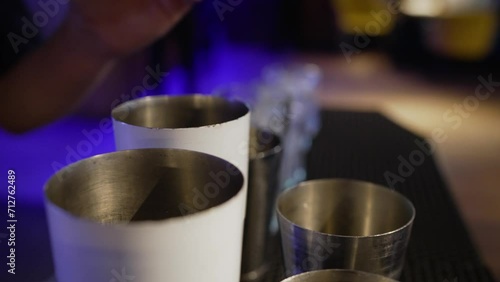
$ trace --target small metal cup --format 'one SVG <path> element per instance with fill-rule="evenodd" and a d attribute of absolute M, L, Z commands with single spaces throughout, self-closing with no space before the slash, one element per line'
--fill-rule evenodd
<path fill-rule="evenodd" d="M 125 150 L 145 148 L 170 148 L 190 150 L 213 155 L 226 160 L 236 165 L 243 174 L 246 182 L 248 174 L 248 144 L 250 128 L 250 112 L 247 106 L 242 102 L 213 96 L 197 94 L 193 95 L 173 96 L 150 96 L 129 101 L 120 105 L 113 109 L 112 113 L 116 150 Z"/>
<path fill-rule="evenodd" d="M 282 280 L 282 282 L 396 282 L 398 281 L 382 276 L 359 271 L 347 270 L 337 270 L 330 269 L 328 270 L 323 270 L 313 271 L 301 274 Z"/>
<path fill-rule="evenodd" d="M 286 270 L 288 276 L 313 270 L 328 269 L 353 269 L 383 275 L 394 279 L 398 279 L 402 271 L 406 249 L 410 236 L 412 225 L 415 215 L 415 209 L 411 202 L 400 194 L 387 188 L 366 182 L 341 179 L 327 179 L 303 182 L 296 187 L 281 194 L 278 198 L 277 209 L 280 226 L 284 259 Z"/>
<path fill-rule="evenodd" d="M 233 282 L 239 280 L 244 211 L 241 207 L 244 180 L 242 173 L 227 161 L 210 155 L 191 151 L 168 149 L 140 149 L 100 155 L 80 161 L 61 170 L 48 181 L 45 187 L 46 206 L 57 278 L 57 282 L 115 281 L 190 281 Z"/>
<path fill-rule="evenodd" d="M 278 174 L 282 151 L 281 144 L 279 137 L 271 133 L 262 130 L 252 129 L 250 136 L 250 146 L 249 150 L 250 154 L 249 173 L 248 194 L 243 245 L 242 266 L 242 274 L 241 281 L 258 281 L 266 274 L 269 269 L 269 254 L 270 246 L 269 242 L 271 238 L 270 223 L 273 212 L 277 194 L 279 190 L 278 179 Z"/>

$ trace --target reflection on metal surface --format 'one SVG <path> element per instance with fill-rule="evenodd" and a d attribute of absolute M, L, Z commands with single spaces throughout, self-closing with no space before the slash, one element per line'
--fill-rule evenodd
<path fill-rule="evenodd" d="M 363 272 L 348 270 L 321 270 L 319 271 L 314 271 L 294 276 L 284 280 L 281 282 L 346 282 L 397 282 L 389 278 L 373 274 Z"/>
<path fill-rule="evenodd" d="M 199 197 L 192 188 L 201 187 L 214 181 L 210 175 L 211 172 L 226 171 L 226 162 L 221 159 L 208 155 L 190 151 L 166 149 L 145 149 L 134 150 L 96 156 L 74 164 L 59 172 L 47 183 L 46 194 L 49 201 L 61 209 L 75 216 L 106 224 L 127 223 L 137 221 L 161 220 L 188 215 L 210 209 L 224 203 L 239 193 L 244 182 L 241 175 L 232 177 L 228 183 L 228 187 L 224 187 L 216 196 L 210 198 L 201 206 L 193 206 L 189 209 L 180 209 L 179 204 L 184 203 L 193 204 L 193 200 Z"/>
<path fill-rule="evenodd" d="M 242 103 L 228 100 L 218 97 L 202 95 L 188 95 L 186 96 L 161 96 L 147 97 L 135 100 L 122 104 L 113 110 L 112 115 L 115 120 L 132 125 L 150 128 L 190 128 L 210 125 L 214 125 L 230 121 L 241 117 L 248 113 L 248 109 Z"/>
<path fill-rule="evenodd" d="M 375 273 L 396 279 L 400 276 L 403 267 L 406 248 L 408 243 L 415 214 L 415 210 L 411 202 L 401 195 L 384 187 L 370 183 L 359 181 L 339 179 L 327 179 L 303 182 L 296 187 L 281 194 L 278 198 L 277 207 L 279 218 L 285 264 L 288 276 L 308 271 L 330 268 L 353 269 Z"/>

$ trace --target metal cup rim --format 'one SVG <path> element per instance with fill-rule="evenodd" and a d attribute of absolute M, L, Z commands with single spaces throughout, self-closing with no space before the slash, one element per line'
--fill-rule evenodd
<path fill-rule="evenodd" d="M 283 151 L 282 142 L 280 137 L 276 134 L 270 131 L 260 129 L 260 128 L 255 127 L 251 129 L 261 133 L 268 134 L 274 138 L 277 142 L 278 143 L 274 146 L 266 150 L 255 153 L 253 156 L 249 156 L 250 160 L 265 159 L 269 157 L 277 154 Z"/>
<path fill-rule="evenodd" d="M 94 220 L 85 217 L 79 216 L 68 210 L 51 200 L 47 193 L 54 181 L 62 181 L 63 174 L 74 169 L 82 163 L 115 155 L 138 152 L 148 152 L 146 151 L 155 152 L 183 152 L 192 153 L 208 157 L 214 160 L 222 161 L 228 164 L 233 165 L 226 160 L 216 156 L 201 152 L 183 149 L 169 148 L 142 148 L 140 149 L 124 150 L 100 154 L 85 158 L 63 167 L 51 176 L 45 183 L 43 188 L 45 207 L 51 206 L 66 215 L 75 219 L 93 224 L 106 225 Z M 243 186 L 244 180 L 243 174 L 239 168 L 235 167 L 242 180 L 242 184 L 231 198 L 212 207 L 200 210 L 194 213 L 180 216 L 171 217 L 155 221 L 149 220 L 125 222 L 123 223 L 114 223 L 110 226 L 138 226 L 147 225 L 153 222 L 169 223 L 181 220 L 185 220 L 191 218 L 207 214 L 231 201 L 240 194 L 244 192 Z"/>
<path fill-rule="evenodd" d="M 398 281 L 388 277 L 373 273 L 370 273 L 353 269 L 323 269 L 321 270 L 315 270 L 302 273 L 289 277 L 281 281 L 282 282 L 290 282 L 294 279 L 296 278 L 300 278 L 300 276 L 304 276 L 316 273 L 322 272 L 343 273 L 347 273 L 358 274 L 372 277 L 382 279 L 385 281 L 390 282 L 396 282 Z"/>
<path fill-rule="evenodd" d="M 292 188 L 281 193 L 278 197 L 276 206 L 276 210 L 278 214 L 281 219 L 287 221 L 290 225 L 295 226 L 303 230 L 316 233 L 317 234 L 330 237 L 345 238 L 355 239 L 374 238 L 386 236 L 397 233 L 410 227 L 413 223 L 416 216 L 416 210 L 412 202 L 407 198 L 400 193 L 383 186 L 371 182 L 360 180 L 344 178 L 326 178 L 322 179 L 318 179 L 305 181 L 300 183 Z M 296 223 L 292 221 L 282 214 L 279 208 L 279 203 L 282 196 L 304 185 L 309 184 L 328 182 L 332 182 L 333 181 L 338 182 L 342 181 L 354 183 L 364 185 L 370 185 L 377 189 L 383 189 L 383 190 L 394 194 L 405 202 L 411 209 L 411 217 L 406 224 L 394 230 L 378 234 L 369 235 L 365 236 L 361 235 L 340 235 L 322 232 L 307 228 Z"/>
<path fill-rule="evenodd" d="M 189 130 L 199 128 L 203 128 L 215 126 L 219 124 L 223 124 L 237 120 L 239 120 L 251 112 L 247 104 L 237 99 L 228 99 L 223 97 L 206 94 L 195 93 L 197 94 L 190 94 L 147 96 L 125 102 L 112 109 L 111 116 L 114 121 L 124 125 L 141 128 L 160 130 Z M 237 104 L 238 107 L 242 107 L 234 119 L 227 119 L 220 123 L 209 123 L 199 126 L 175 127 L 150 127 L 134 124 L 126 121 L 122 118 L 119 117 L 121 111 L 129 111 L 124 109 L 129 109 L 133 106 L 149 103 L 153 101 L 158 101 L 165 102 L 176 99 L 188 99 L 186 98 L 197 99 L 212 99 Z"/>

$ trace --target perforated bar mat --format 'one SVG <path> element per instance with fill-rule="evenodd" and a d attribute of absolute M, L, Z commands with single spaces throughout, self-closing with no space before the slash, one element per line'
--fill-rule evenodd
<path fill-rule="evenodd" d="M 414 151 L 421 151 L 425 156 L 422 164 L 414 167 L 414 172 L 405 174 L 404 181 L 394 182 L 394 188 L 410 199 L 414 204 L 417 212 L 412 235 L 407 254 L 406 264 L 400 280 L 404 282 L 452 282 L 473 281 L 478 282 L 495 281 L 478 255 L 452 197 L 432 155 L 428 155 L 417 143 L 425 140 L 406 130 L 379 114 L 373 113 L 326 111 L 322 113 L 322 129 L 314 140 L 308 159 L 308 179 L 335 178 L 350 178 L 374 182 L 385 186 L 389 186 L 384 174 L 388 171 L 398 176 L 398 168 L 402 158 L 409 161 L 412 152 L 415 164 L 422 162 Z M 283 278 L 280 251 L 276 250 L 274 268 L 266 280 L 276 282 Z"/>

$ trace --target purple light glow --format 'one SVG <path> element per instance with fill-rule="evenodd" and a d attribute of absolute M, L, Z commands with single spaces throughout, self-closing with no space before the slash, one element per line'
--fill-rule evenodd
<path fill-rule="evenodd" d="M 25 204 L 43 205 L 43 187 L 46 181 L 59 169 L 69 164 L 85 158 L 100 154 L 114 151 L 114 138 L 110 127 L 111 118 L 106 118 L 107 125 L 104 131 L 100 126 L 102 120 L 72 116 L 22 135 L 14 135 L 0 130 L 0 153 L 1 159 L 0 174 L 6 174 L 9 169 L 15 170 L 17 177 L 17 198 Z M 247 82 L 260 76 L 261 70 L 265 65 L 276 62 L 278 58 L 272 54 L 256 47 L 240 46 L 230 46 L 226 44 L 221 44 L 211 52 L 201 52 L 196 55 L 197 64 L 193 72 L 195 91 L 190 93 L 209 93 L 221 86 L 236 82 Z M 162 89 L 165 94 L 171 93 L 175 94 L 186 93 L 188 72 L 184 69 L 178 67 L 173 69 L 165 81 Z M 6 189 L 2 189 L 0 195 L 6 195 Z"/>
<path fill-rule="evenodd" d="M 0 131 L 0 155 L 2 159 L 0 173 L 6 174 L 9 169 L 16 171 L 16 199 L 20 202 L 27 205 L 41 205 L 43 201 L 43 187 L 46 181 L 61 167 L 90 156 L 110 152 L 114 150 L 113 134 L 109 131 L 103 132 L 99 127 L 100 120 L 95 120 L 77 117 L 70 117 L 19 136 Z M 6 189 L 2 189 L 2 194 L 6 193 Z"/>

